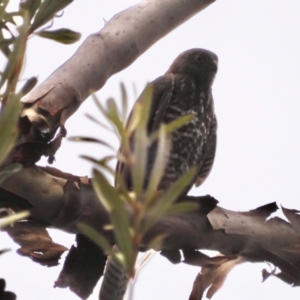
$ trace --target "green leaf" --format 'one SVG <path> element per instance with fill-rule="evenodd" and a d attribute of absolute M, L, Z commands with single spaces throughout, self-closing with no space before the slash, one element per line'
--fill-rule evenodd
<path fill-rule="evenodd" d="M 199 208 L 199 205 L 197 203 L 193 202 L 181 202 L 183 203 L 178 203 L 171 206 L 166 212 L 168 214 L 173 214 L 185 212 L 191 211 L 195 210 Z"/>
<path fill-rule="evenodd" d="M 98 171 L 94 169 L 93 174 L 94 175 L 92 181 L 94 189 L 101 203 L 102 203 L 109 213 L 114 230 L 115 237 L 120 251 L 124 254 L 125 260 L 125 268 L 128 268 L 133 265 L 135 261 L 134 257 L 134 253 L 131 240 L 130 227 L 129 219 L 126 211 L 124 203 L 120 197 L 117 191 L 110 185 L 105 177 Z"/>
<path fill-rule="evenodd" d="M 60 43 L 67 44 L 71 44 L 76 42 L 80 39 L 81 35 L 79 32 L 76 32 L 69 29 L 63 28 L 61 29 L 55 30 L 51 30 L 53 31 L 46 30 L 35 32 L 35 34 L 41 37 L 53 40 Z"/>
<path fill-rule="evenodd" d="M 111 132 L 115 133 L 115 129 L 114 131 L 113 129 L 109 127 L 105 124 L 101 122 L 97 119 L 91 115 L 87 113 L 86 112 L 85 116 L 90 119 L 90 120 L 94 122 L 100 126 Z"/>
<path fill-rule="evenodd" d="M 114 174 L 113 174 L 115 181 L 115 186 L 118 191 L 123 195 L 128 203 L 135 203 L 137 198 L 135 193 L 134 192 L 130 192 L 135 196 L 133 197 L 129 196 L 128 191 L 128 190 L 124 181 L 124 179 L 122 175 L 121 174 L 114 171 Z M 128 200 L 130 201 L 127 201 Z"/>
<path fill-rule="evenodd" d="M 140 117 L 139 115 L 140 120 L 139 124 L 144 127 L 146 128 L 146 127 L 148 123 L 150 111 L 151 104 L 153 91 L 153 88 L 151 84 L 148 84 L 144 90 L 142 95 L 141 106 L 142 104 L 141 110 Z"/>
<path fill-rule="evenodd" d="M 127 116 L 128 108 L 128 97 L 125 86 L 121 81 L 120 85 L 121 93 L 122 109 L 122 117 L 123 121 L 125 121 Z"/>
<path fill-rule="evenodd" d="M 124 150 L 126 154 L 130 153 L 129 139 L 124 128 L 124 125 L 118 113 L 118 110 L 115 102 L 111 97 L 109 100 L 108 98 L 107 105 L 108 107 L 106 116 L 115 127 L 119 136 L 121 139 L 122 146 L 124 147 Z"/>
<path fill-rule="evenodd" d="M 150 178 L 145 195 L 145 203 L 149 205 L 151 199 L 155 199 L 153 197 L 156 193 L 159 184 L 164 173 L 165 168 L 168 161 L 167 158 L 169 154 L 170 148 L 170 141 L 167 137 L 166 132 L 166 126 L 162 125 L 158 131 L 159 136 L 158 137 L 158 147 L 156 156 L 154 164 L 152 169 Z"/>
<path fill-rule="evenodd" d="M 17 26 L 17 25 L 13 18 L 14 17 L 14 13 L 6 13 L 4 19 L 5 17 L 5 21 L 12 24 L 12 25 Z"/>
<path fill-rule="evenodd" d="M 18 35 L 15 39 L 13 44 L 13 48 L 9 55 L 9 60 L 4 70 L 0 80 L 0 90 L 7 79 L 13 78 L 10 83 L 12 85 L 7 87 L 9 89 L 7 94 L 15 91 L 15 86 L 18 79 L 20 70 L 22 67 L 27 37 L 29 22 L 29 18 L 28 14 L 24 13 L 23 19 L 23 23 L 18 29 Z"/>
<path fill-rule="evenodd" d="M 100 101 L 96 95 L 97 94 L 92 94 L 92 99 L 93 97 L 94 103 L 95 103 L 97 107 L 103 115 L 107 117 L 107 113 L 105 109 L 102 105 Z"/>
<path fill-rule="evenodd" d="M 0 164 L 2 163 L 8 154 L 12 149 L 16 140 L 18 135 L 17 124 L 19 117 L 19 113 L 21 106 L 20 99 L 20 95 L 12 94 L 4 106 L 2 106 L 0 114 L 0 134 L 1 138 L 0 149 Z"/>
<path fill-rule="evenodd" d="M 130 122 L 127 127 L 127 135 L 129 136 L 135 131 L 137 127 L 142 126 L 147 126 L 149 115 L 152 97 L 152 89 L 153 89 L 151 84 L 148 84 L 144 90 L 142 95 L 141 96 L 140 101 L 136 102 L 133 108 L 132 115 Z"/>
<path fill-rule="evenodd" d="M 29 78 L 21 89 L 19 93 L 20 93 L 22 97 L 23 96 L 27 94 L 29 92 L 34 88 L 38 81 L 37 77 L 31 77 L 30 80 Z"/>
<path fill-rule="evenodd" d="M 191 121 L 194 117 L 194 115 L 190 114 L 188 114 L 181 117 L 180 117 L 173 121 L 169 123 L 164 125 L 165 127 L 166 134 L 168 134 L 174 131 Z M 151 142 L 158 138 L 159 134 L 159 130 L 156 130 L 158 131 L 152 133 L 150 138 Z"/>
<path fill-rule="evenodd" d="M 3 35 L 2 30 L 0 30 L 0 49 L 7 58 L 8 58 L 11 52 L 9 48 L 9 47 L 14 41 L 14 39 L 12 38 L 7 38 L 5 39 Z"/>
<path fill-rule="evenodd" d="M 69 137 L 68 139 L 71 141 L 84 142 L 88 142 L 95 143 L 105 146 L 114 151 L 116 150 L 111 146 L 111 145 L 104 141 L 99 139 L 87 137 Z"/>
<path fill-rule="evenodd" d="M 148 248 L 151 249 L 153 249 L 157 251 L 160 250 L 164 240 L 167 236 L 167 234 L 160 234 L 150 241 Z"/>
<path fill-rule="evenodd" d="M 28 10 L 29 14 L 30 20 L 33 18 L 39 7 L 41 3 L 41 0 L 28 0 L 24 1 L 21 1 L 20 4 L 20 8 L 27 10 Z"/>
<path fill-rule="evenodd" d="M 0 228 L 2 228 L 12 224 L 18 221 L 28 217 L 30 214 L 30 212 L 28 211 L 24 211 L 16 214 L 13 214 L 7 217 L 3 218 L 0 219 Z"/>
<path fill-rule="evenodd" d="M 142 231 L 145 233 L 147 231 L 167 213 L 167 212 L 185 189 L 188 186 L 195 176 L 196 168 L 191 168 L 187 173 L 182 176 L 166 191 L 161 198 L 157 199 L 156 203 L 153 207 L 148 214 L 146 222 Z"/>
<path fill-rule="evenodd" d="M 138 272 L 140 272 L 143 267 L 152 259 L 157 252 L 152 250 L 148 250 L 143 256 L 139 262 L 138 260 L 138 263 L 136 267 L 136 273 L 135 280 L 137 277 Z M 158 241 L 161 236 L 156 237 L 158 238 Z"/>
<path fill-rule="evenodd" d="M 11 164 L 4 168 L 0 173 L 0 184 L 5 181 L 8 177 L 14 173 L 15 173 L 22 169 L 22 165 L 17 163 L 13 163 L 15 164 Z"/>
<path fill-rule="evenodd" d="M 3 36 L 2 32 L 0 32 L 0 48 L 1 48 L 11 45 L 14 41 L 14 39 L 12 38 L 6 38 L 6 40 Z"/>
<path fill-rule="evenodd" d="M 121 266 L 125 267 L 125 262 L 123 253 L 120 253 L 120 252 L 116 246 L 117 245 L 111 246 L 109 242 L 105 237 L 105 236 L 88 225 L 81 222 L 77 224 L 78 229 L 86 236 L 90 239 L 98 246 L 102 249 L 104 253 L 108 255 L 113 259 L 119 262 Z"/>
<path fill-rule="evenodd" d="M 4 15 L 5 17 L 6 12 L 6 8 L 8 4 L 9 1 L 7 0 L 1 0 L 0 11 L 0 20 L 5 20 Z"/>
<path fill-rule="evenodd" d="M 74 1 L 72 0 L 44 0 L 41 4 L 39 9 L 36 14 L 32 26 L 31 24 L 30 33 L 34 32 L 35 30 L 45 24 L 53 18 L 57 12 L 61 11 L 63 9 L 68 5 Z"/>
<path fill-rule="evenodd" d="M 132 177 L 134 189 L 137 195 L 140 195 L 143 190 L 143 187 L 146 170 L 147 164 L 147 155 L 148 141 L 147 137 L 146 128 L 145 126 L 138 126 L 135 132 L 134 143 L 133 163 L 132 168 Z"/>
<path fill-rule="evenodd" d="M 82 155 L 79 157 L 87 160 L 92 163 L 96 164 L 96 165 L 101 167 L 103 168 L 110 173 L 110 174 L 114 176 L 114 169 L 111 168 L 107 163 L 116 157 L 114 155 L 103 157 L 105 158 L 101 159 L 98 160 L 88 156 Z"/>
<path fill-rule="evenodd" d="M 104 124 L 100 122 L 95 120 L 96 119 L 88 115 L 88 117 L 92 119 L 95 122 L 101 126 L 109 130 L 110 131 L 112 131 L 117 134 L 116 127 L 117 129 L 117 125 L 111 120 L 111 116 L 109 111 L 105 109 L 101 103 L 98 98 L 94 93 L 92 96 L 92 97 L 97 107 L 100 111 L 103 116 L 114 126 L 113 131 L 112 129 L 108 127 Z M 111 101 L 113 101 L 113 99 L 111 98 L 106 102 Z"/>
<path fill-rule="evenodd" d="M 77 226 L 80 231 L 81 232 L 90 239 L 97 245 L 101 248 L 102 248 L 104 252 L 108 255 L 113 255 L 112 246 L 104 236 L 99 232 L 94 229 L 90 226 L 81 222 L 77 224 Z"/>
<path fill-rule="evenodd" d="M 139 196 L 143 190 L 144 181 L 147 165 L 147 150 L 149 144 L 147 134 L 147 125 L 149 117 L 152 95 L 152 86 L 148 84 L 143 93 L 140 103 L 137 103 L 137 109 L 133 110 L 134 117 L 137 121 L 136 122 L 137 125 L 134 132 L 134 149 L 133 158 L 132 175 L 134 190 Z"/>

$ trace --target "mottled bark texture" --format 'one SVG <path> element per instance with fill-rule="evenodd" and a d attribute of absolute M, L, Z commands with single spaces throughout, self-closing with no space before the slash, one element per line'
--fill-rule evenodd
<path fill-rule="evenodd" d="M 279 267 L 283 273 L 289 275 L 293 284 L 300 284 L 300 271 L 299 267 L 300 257 L 298 242 L 300 235 L 300 217 L 295 210 L 281 208 L 289 223 L 277 217 L 268 219 L 271 214 L 278 209 L 275 203 L 271 203 L 247 212 L 236 212 L 227 210 L 218 206 L 216 200 L 209 196 L 196 197 L 184 196 L 181 201 L 194 201 L 199 204 L 199 210 L 167 216 L 160 220 L 149 232 L 141 245 L 141 250 L 146 250 L 149 241 L 159 234 L 167 234 L 161 249 L 171 251 L 182 249 L 205 249 L 216 250 L 227 256 L 238 256 L 252 262 L 259 262 L 268 261 Z M 33 207 L 31 210 L 33 219 L 41 221 L 60 229 L 73 233 L 78 233 L 77 224 L 83 222 L 93 227 L 104 234 L 112 244 L 115 242 L 112 232 L 102 228 L 109 223 L 109 215 L 97 198 L 90 184 L 82 183 L 79 177 L 77 181 L 70 175 L 71 180 L 53 176 L 38 167 L 34 166 L 25 169 L 13 175 L 3 183 L 0 192 L 0 196 L 3 191 L 8 192 L 15 205 L 19 204 L 24 206 L 24 202 L 28 202 Z M 0 197 L 2 207 L 2 201 L 5 197 Z M 129 216 L 133 213 L 128 209 Z"/>

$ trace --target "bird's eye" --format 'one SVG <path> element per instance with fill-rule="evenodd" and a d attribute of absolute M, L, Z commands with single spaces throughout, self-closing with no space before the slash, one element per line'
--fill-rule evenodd
<path fill-rule="evenodd" d="M 196 61 L 198 62 L 202 62 L 202 57 L 199 55 L 198 54 L 195 58 Z"/>

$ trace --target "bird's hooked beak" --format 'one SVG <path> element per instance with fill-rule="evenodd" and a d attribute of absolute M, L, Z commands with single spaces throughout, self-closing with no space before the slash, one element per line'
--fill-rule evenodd
<path fill-rule="evenodd" d="M 215 58 L 209 67 L 210 70 L 216 73 L 218 69 L 218 60 L 216 59 Z"/>

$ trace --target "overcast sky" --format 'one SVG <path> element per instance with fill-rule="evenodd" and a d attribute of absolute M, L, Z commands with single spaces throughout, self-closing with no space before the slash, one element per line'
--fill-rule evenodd
<path fill-rule="evenodd" d="M 219 0 L 158 42 L 125 70 L 112 77 L 98 93 L 99 98 L 103 101 L 112 96 L 120 100 L 119 82 L 123 81 L 129 89 L 131 104 L 135 100 L 132 85 L 134 83 L 139 94 L 147 82 L 163 74 L 179 53 L 194 47 L 207 48 L 219 56 L 219 69 L 213 88 L 213 93 L 218 121 L 218 144 L 215 164 L 210 176 L 200 188 L 191 190 L 192 195 L 210 194 L 220 201 L 222 207 L 240 211 L 252 209 L 274 201 L 288 208 L 300 208 L 300 73 L 300 0 L 280 0 L 231 0 L 223 1 Z M 77 44 L 66 46 L 36 37 L 29 39 L 26 66 L 23 77 L 38 76 L 40 83 L 70 57 L 89 34 L 100 30 L 112 16 L 139 1 L 121 0 L 90 0 L 80 1 L 76 0 L 66 9 L 62 17 L 55 20 L 53 28 L 67 27 L 82 32 L 82 38 Z M 19 300 L 78 299 L 70 291 L 51 288 L 63 265 L 53 268 L 42 267 L 11 252 L 0 257 L 0 277 L 6 278 L 8 289 L 17 293 Z M 157 255 L 141 272 L 135 288 L 135 300 L 172 299 L 187 299 L 199 268 L 182 265 L 172 265 L 165 259 Z M 222 289 L 214 296 L 214 300 L 299 299 L 300 289 L 292 288 L 275 278 L 268 279 L 265 283 L 261 283 L 261 270 L 269 267 L 265 264 L 244 264 L 233 270 Z M 91 165 L 78 157 L 81 153 L 100 158 L 106 149 L 65 141 L 56 156 L 55 167 L 77 175 L 90 175 Z M 66 124 L 69 136 L 86 135 L 98 137 L 109 136 L 83 115 L 87 112 L 97 117 L 101 116 L 89 99 Z M 70 247 L 74 237 L 54 231 L 54 240 Z M 18 249 L 5 235 L 1 234 L 1 248 Z M 99 287 L 89 299 L 97 299 Z M 118 147 L 117 140 L 112 138 L 113 146 Z"/>

